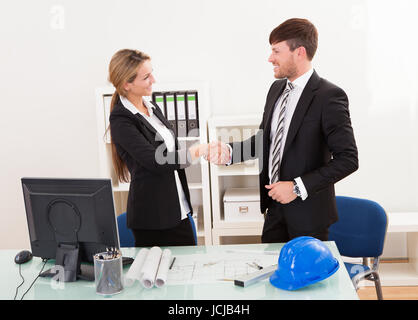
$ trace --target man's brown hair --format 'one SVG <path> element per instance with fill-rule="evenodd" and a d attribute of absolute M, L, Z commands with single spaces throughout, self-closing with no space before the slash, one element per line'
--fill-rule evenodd
<path fill-rule="evenodd" d="M 269 39 L 270 44 L 272 45 L 279 42 L 286 41 L 291 51 L 293 51 L 297 48 L 303 46 L 305 49 L 309 60 L 312 60 L 314 56 L 317 49 L 318 43 L 318 33 L 316 28 L 309 20 L 305 19 L 295 18 L 287 20 L 274 29 L 271 33 Z"/>

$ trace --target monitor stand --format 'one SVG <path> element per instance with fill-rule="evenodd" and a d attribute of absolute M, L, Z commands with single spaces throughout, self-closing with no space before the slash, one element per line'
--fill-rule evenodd
<path fill-rule="evenodd" d="M 90 281 L 94 281 L 95 278 L 94 273 L 94 265 L 89 265 L 81 264 L 80 253 L 78 244 L 59 244 L 56 251 L 56 259 L 54 267 L 40 274 L 40 277 L 49 277 L 53 278 L 58 281 L 63 282 L 73 282 L 79 279 Z"/>

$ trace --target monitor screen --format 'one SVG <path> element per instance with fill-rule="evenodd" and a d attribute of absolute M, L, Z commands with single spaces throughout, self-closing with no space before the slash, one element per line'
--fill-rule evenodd
<path fill-rule="evenodd" d="M 31 247 L 33 255 L 45 259 L 56 259 L 58 251 L 76 248 L 79 261 L 92 262 L 94 254 L 106 251 L 106 248 L 119 248 L 119 241 L 117 223 L 113 200 L 111 179 L 73 179 L 51 178 L 22 178 L 22 183 Z"/>

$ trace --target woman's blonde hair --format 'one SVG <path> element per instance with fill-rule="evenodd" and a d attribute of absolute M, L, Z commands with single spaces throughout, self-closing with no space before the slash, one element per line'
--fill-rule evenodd
<path fill-rule="evenodd" d="M 121 49 L 112 56 L 109 66 L 109 72 L 108 79 L 116 89 L 112 97 L 110 108 L 111 113 L 120 96 L 126 96 L 126 92 L 123 86 L 128 82 L 133 82 L 137 75 L 137 71 L 140 65 L 145 61 L 150 59 L 150 57 L 141 51 L 128 49 Z M 112 160 L 115 171 L 119 181 L 124 182 L 129 182 L 129 172 L 126 165 L 120 157 L 116 150 L 112 137 L 111 138 L 111 142 Z M 110 130 L 110 125 L 106 131 Z"/>

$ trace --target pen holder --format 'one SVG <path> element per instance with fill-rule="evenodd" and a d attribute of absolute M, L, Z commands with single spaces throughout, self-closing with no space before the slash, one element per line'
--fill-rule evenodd
<path fill-rule="evenodd" d="M 118 251 L 110 251 L 99 253 L 94 255 L 94 265 L 95 279 L 96 293 L 103 295 L 111 295 L 119 293 L 123 290 L 122 277 L 123 274 L 122 269 L 122 254 Z"/>

